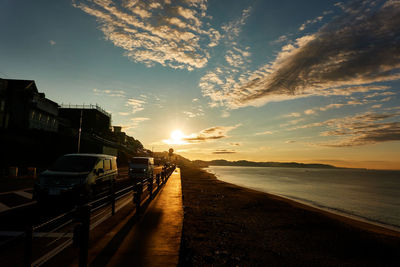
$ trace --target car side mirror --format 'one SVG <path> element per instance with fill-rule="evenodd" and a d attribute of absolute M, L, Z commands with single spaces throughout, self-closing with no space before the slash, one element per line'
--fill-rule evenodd
<path fill-rule="evenodd" d="M 97 175 L 102 174 L 104 174 L 104 169 L 103 168 L 99 168 L 98 170 L 97 168 Z"/>

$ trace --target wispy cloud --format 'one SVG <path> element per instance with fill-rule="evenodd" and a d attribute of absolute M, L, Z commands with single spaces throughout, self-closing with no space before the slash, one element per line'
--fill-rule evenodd
<path fill-rule="evenodd" d="M 102 90 L 95 88 L 94 87 L 93 91 L 95 95 L 102 96 L 107 95 L 105 96 L 114 97 L 126 97 L 126 92 L 122 90 L 113 90 L 105 89 L 107 90 Z"/>
<path fill-rule="evenodd" d="M 131 114 L 133 114 L 140 111 L 144 110 L 144 104 L 147 103 L 143 100 L 136 99 L 132 98 L 129 98 L 126 103 L 125 106 L 127 106 L 131 108 Z"/>
<path fill-rule="evenodd" d="M 229 143 L 229 145 L 234 146 L 241 146 L 241 143 L 235 142 L 233 143 Z"/>
<path fill-rule="evenodd" d="M 221 113 L 221 117 L 223 118 L 227 118 L 230 117 L 230 113 L 226 110 L 223 110 Z"/>
<path fill-rule="evenodd" d="M 301 114 L 297 112 L 295 112 L 288 114 L 282 116 L 286 118 L 293 117 L 300 117 L 301 115 Z"/>
<path fill-rule="evenodd" d="M 234 150 L 220 149 L 218 149 L 212 152 L 214 154 L 231 154 L 238 153 Z"/>
<path fill-rule="evenodd" d="M 338 140 L 316 143 L 313 145 L 335 147 L 342 147 L 357 146 L 377 143 L 379 142 L 396 141 L 400 141 L 400 123 L 398 122 L 399 112 L 389 113 L 381 113 L 367 112 L 365 113 L 357 114 L 352 116 L 348 116 L 341 118 L 337 118 L 315 123 L 307 124 L 302 126 L 298 126 L 292 129 L 301 129 L 313 127 L 324 127 L 329 129 L 320 133 L 321 136 L 330 137 L 338 137 Z"/>
<path fill-rule="evenodd" d="M 391 100 L 391 97 L 389 97 L 378 99 L 370 99 L 372 98 L 390 95 L 392 95 L 395 93 L 391 92 L 382 92 L 384 93 L 377 92 L 379 93 L 375 93 L 368 95 L 363 96 L 363 98 L 359 99 L 353 98 L 349 98 L 352 99 L 342 103 L 335 103 L 329 104 L 325 106 L 312 108 L 313 109 L 308 109 L 304 111 L 304 114 L 309 115 L 313 114 L 317 114 L 320 111 L 325 111 L 333 109 L 337 109 L 341 108 L 345 106 L 354 106 L 361 105 L 372 104 L 380 102 L 386 102 Z M 381 105 L 376 104 L 371 106 L 373 108 L 377 108 L 383 106 L 380 104 Z"/>
<path fill-rule="evenodd" d="M 248 8 L 243 10 L 241 15 L 242 16 L 222 26 L 222 28 L 226 37 L 230 40 L 234 40 L 237 36 L 238 37 L 242 29 L 243 25 L 245 25 L 247 19 L 250 15 L 251 9 L 250 7 Z"/>
<path fill-rule="evenodd" d="M 333 19 L 330 23 L 326 24 L 316 33 L 303 36 L 284 46 L 273 61 L 252 72 L 246 71 L 234 76 L 230 73 L 210 72 L 201 79 L 200 84 L 204 95 L 209 97 L 214 105 L 223 105 L 232 108 L 236 108 L 250 105 L 259 106 L 271 101 L 278 101 L 314 95 L 351 94 L 368 88 L 373 83 L 396 80 L 400 79 L 400 66 L 398 58 L 400 57 L 400 39 L 396 37 L 400 35 L 400 4 L 396 1 L 386 1 L 383 5 L 372 1 L 353 1 L 348 5 L 344 5 L 344 14 Z"/>
<path fill-rule="evenodd" d="M 145 1 L 124 1 L 98 0 L 86 1 L 74 0 L 73 6 L 98 19 L 100 30 L 104 33 L 105 39 L 110 41 L 116 46 L 125 50 L 124 55 L 136 62 L 140 62 L 150 66 L 156 63 L 173 68 L 191 70 L 204 67 L 208 63 L 209 54 L 206 48 L 218 45 L 221 34 L 215 29 L 211 27 L 205 28 L 203 21 L 207 19 L 206 13 L 207 9 L 207 0 L 168 1 L 163 0 Z"/>
<path fill-rule="evenodd" d="M 308 25 L 316 23 L 322 20 L 323 18 L 323 16 L 319 16 L 311 20 L 308 20 L 300 26 L 299 30 L 301 31 L 305 30 L 306 26 L 308 26 Z"/>
<path fill-rule="evenodd" d="M 193 106 L 191 110 L 192 111 L 183 111 L 183 112 L 187 117 L 192 118 L 198 117 L 200 116 L 204 116 L 204 111 L 201 105 L 197 105 L 199 106 Z"/>
<path fill-rule="evenodd" d="M 130 119 L 130 123 L 128 125 L 124 125 L 123 128 L 125 131 L 136 128 L 142 123 L 146 121 L 150 120 L 150 118 L 142 117 L 135 117 Z"/>
<path fill-rule="evenodd" d="M 261 135 L 270 135 L 274 133 L 275 132 L 271 131 L 268 130 L 266 131 L 256 133 L 254 134 L 258 136 Z"/>
<path fill-rule="evenodd" d="M 217 126 L 205 129 L 196 134 L 193 134 L 182 139 L 190 143 L 199 143 L 211 141 L 221 139 L 228 137 L 228 132 L 233 130 L 240 126 L 240 124 L 238 124 L 234 126 Z"/>
<path fill-rule="evenodd" d="M 188 144 L 196 144 L 215 141 L 229 137 L 227 133 L 241 126 L 241 124 L 236 124 L 238 125 L 230 126 L 216 126 L 212 127 L 202 130 L 198 133 L 193 133 L 189 135 L 185 135 L 181 137 L 177 140 L 172 139 L 163 140 L 164 143 L 169 144 L 175 144 L 179 141 L 179 144 L 183 145 Z"/>

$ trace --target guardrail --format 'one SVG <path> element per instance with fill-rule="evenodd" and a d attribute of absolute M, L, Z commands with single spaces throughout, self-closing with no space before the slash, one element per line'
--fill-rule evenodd
<path fill-rule="evenodd" d="M 171 167 L 163 170 L 161 175 L 136 182 L 132 185 L 115 192 L 113 189 L 110 194 L 89 203 L 84 204 L 49 220 L 39 225 L 28 225 L 25 230 L 24 261 L 24 266 L 39 266 L 45 263 L 62 251 L 72 245 L 79 248 L 79 266 L 87 266 L 89 245 L 90 230 L 116 213 L 116 202 L 121 199 L 128 196 L 133 193 L 133 202 L 135 205 L 134 215 L 140 215 L 144 210 L 144 206 L 149 204 L 154 197 L 165 183 L 176 167 Z M 129 201 L 119 207 L 120 209 L 130 202 Z M 105 208 L 111 206 L 111 212 Z"/>

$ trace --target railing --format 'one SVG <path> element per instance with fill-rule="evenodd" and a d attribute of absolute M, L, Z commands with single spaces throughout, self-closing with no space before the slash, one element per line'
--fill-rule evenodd
<path fill-rule="evenodd" d="M 63 104 L 63 103 L 59 106 L 62 108 L 79 109 L 95 109 L 101 112 L 107 116 L 111 118 L 111 114 L 106 111 L 97 104 L 94 105 L 90 104 L 84 104 L 80 105 L 74 104 L 76 105 L 67 104 Z"/>
<path fill-rule="evenodd" d="M 69 211 L 51 219 L 39 225 L 28 225 L 25 230 L 24 261 L 24 266 L 39 266 L 45 263 L 62 251 L 72 245 L 79 248 L 79 266 L 87 266 L 88 261 L 89 239 L 91 230 L 115 214 L 120 209 L 131 201 L 127 201 L 116 208 L 116 202 L 119 201 L 133 193 L 133 202 L 135 206 L 134 215 L 138 216 L 142 214 L 145 208 L 151 201 L 165 183 L 174 170 L 174 167 L 165 168 L 162 173 L 150 178 L 135 183 L 116 192 L 113 189 L 110 194 L 91 202 L 79 206 Z M 111 212 L 105 208 L 111 206 Z"/>

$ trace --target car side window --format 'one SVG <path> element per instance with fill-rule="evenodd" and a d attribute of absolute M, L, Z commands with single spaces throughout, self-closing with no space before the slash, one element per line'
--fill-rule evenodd
<path fill-rule="evenodd" d="M 104 168 L 103 160 L 99 160 L 96 164 L 95 166 L 95 170 L 101 169 L 105 169 Z"/>
<path fill-rule="evenodd" d="M 105 171 L 110 170 L 111 170 L 111 160 L 107 159 L 105 160 L 104 161 L 104 169 Z"/>

